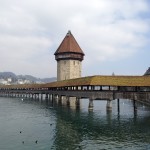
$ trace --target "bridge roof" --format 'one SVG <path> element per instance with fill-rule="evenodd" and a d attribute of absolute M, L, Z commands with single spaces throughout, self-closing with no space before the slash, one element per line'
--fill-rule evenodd
<path fill-rule="evenodd" d="M 0 85 L 0 88 L 34 88 L 40 88 L 57 87 L 61 87 L 78 86 L 86 86 L 90 85 L 97 86 L 103 85 L 101 86 L 143 86 L 147 87 L 150 86 L 150 76 L 88 76 L 90 77 L 85 77 L 73 79 L 60 81 L 56 82 L 53 82 L 45 84 L 32 84 L 14 85 Z"/>
<path fill-rule="evenodd" d="M 91 85 L 96 86 L 100 85 L 105 86 L 150 86 L 150 76 L 91 76 L 87 77 L 79 78 L 67 80 L 45 84 L 45 87 L 56 87 L 73 86 L 82 86 Z"/>

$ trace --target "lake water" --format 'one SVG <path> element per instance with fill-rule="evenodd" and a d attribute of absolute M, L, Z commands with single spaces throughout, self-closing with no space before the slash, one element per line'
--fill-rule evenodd
<path fill-rule="evenodd" d="M 112 111 L 106 111 L 106 101 L 94 101 L 94 107 L 93 111 L 88 111 L 88 100 L 86 99 L 81 100 L 82 102 L 80 109 L 75 109 L 74 107 L 62 106 L 56 104 L 52 104 L 51 102 L 32 100 L 27 99 L 22 101 L 21 98 L 2 98 L 1 96 L 0 101 L 0 150 L 48 150 L 52 149 L 57 150 L 122 150 L 146 150 L 150 149 L 150 108 L 140 104 L 138 104 L 137 111 L 134 111 L 133 106 L 133 102 L 130 100 L 120 100 L 120 112 L 118 112 L 117 105 L 117 101 L 113 101 L 112 106 Z"/>

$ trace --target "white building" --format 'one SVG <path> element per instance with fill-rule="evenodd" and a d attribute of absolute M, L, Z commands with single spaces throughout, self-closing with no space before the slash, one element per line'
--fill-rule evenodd
<path fill-rule="evenodd" d="M 3 79 L 0 79 L 0 84 L 4 84 L 7 85 L 8 83 L 8 81 Z"/>

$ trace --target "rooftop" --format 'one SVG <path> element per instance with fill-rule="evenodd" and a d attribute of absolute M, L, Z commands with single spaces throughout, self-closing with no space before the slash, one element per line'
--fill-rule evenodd
<path fill-rule="evenodd" d="M 45 87 L 54 87 L 71 86 L 77 86 L 92 85 L 96 86 L 100 85 L 105 86 L 150 86 L 150 76 L 88 76 L 90 77 L 85 77 L 73 79 L 67 80 L 56 82 L 45 84 Z"/>
<path fill-rule="evenodd" d="M 55 55 L 57 55 L 63 53 L 79 53 L 83 55 L 84 55 L 83 51 L 82 50 L 74 37 L 71 32 L 72 31 L 68 31 L 68 32 L 60 45 L 54 54 Z"/>
<path fill-rule="evenodd" d="M 78 86 L 86 86 L 90 85 L 97 86 L 103 85 L 101 86 L 141 86 L 146 87 L 150 86 L 150 76 L 88 76 L 90 77 L 85 77 L 73 79 L 66 80 L 54 82 L 49 83 L 45 84 L 33 84 L 15 85 L 0 85 L 0 88 L 40 88 L 57 87 L 61 87 Z"/>
<path fill-rule="evenodd" d="M 144 75 L 150 75 L 150 66 L 147 71 L 146 71 Z"/>

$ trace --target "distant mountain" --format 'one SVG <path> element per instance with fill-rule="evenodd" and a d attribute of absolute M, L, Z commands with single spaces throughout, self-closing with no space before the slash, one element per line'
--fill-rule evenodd
<path fill-rule="evenodd" d="M 12 80 L 12 82 L 16 82 L 18 80 L 30 80 L 28 81 L 33 82 L 36 83 L 34 82 L 38 83 L 37 82 L 41 83 L 39 82 L 47 83 L 51 82 L 56 81 L 56 77 L 48 78 L 39 78 L 29 75 L 16 75 L 15 73 L 11 72 L 0 72 L 0 79 L 4 79 L 7 80 L 9 78 L 13 79 Z"/>
<path fill-rule="evenodd" d="M 52 82 L 57 80 L 57 78 L 55 77 L 51 77 L 53 78 L 45 78 L 41 79 L 42 82 L 47 83 Z"/>
<path fill-rule="evenodd" d="M 11 78 L 13 83 L 17 81 L 18 78 L 17 78 L 16 74 L 15 74 L 11 72 L 0 72 L 0 79 L 8 80 L 6 79 Z"/>
<path fill-rule="evenodd" d="M 39 80 L 40 80 L 40 79 L 30 75 L 18 75 L 18 77 L 17 75 L 18 79 L 27 80 L 35 82 Z"/>
<path fill-rule="evenodd" d="M 14 73 L 10 72 L 0 72 L 0 78 L 7 78 L 12 77 L 13 78 L 17 78 L 17 77 Z"/>
<path fill-rule="evenodd" d="M 48 78 L 44 78 L 40 79 L 42 78 L 37 78 L 33 76 L 29 75 L 19 75 L 17 76 L 19 80 L 20 79 L 25 80 L 25 79 L 30 81 L 37 82 L 42 82 L 47 83 L 51 82 L 56 81 L 56 77 Z"/>

